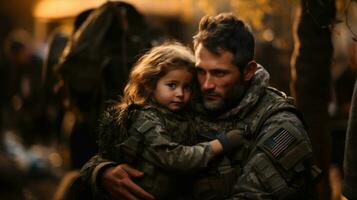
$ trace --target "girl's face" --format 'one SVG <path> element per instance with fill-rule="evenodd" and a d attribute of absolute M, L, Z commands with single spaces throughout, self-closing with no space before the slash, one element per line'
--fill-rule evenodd
<path fill-rule="evenodd" d="M 193 76 L 186 68 L 183 67 L 176 69 L 170 71 L 165 75 L 158 80 L 156 87 L 154 91 L 153 96 L 158 103 L 172 111 L 178 111 L 185 107 L 190 100 L 191 96 L 191 85 L 193 78 Z"/>

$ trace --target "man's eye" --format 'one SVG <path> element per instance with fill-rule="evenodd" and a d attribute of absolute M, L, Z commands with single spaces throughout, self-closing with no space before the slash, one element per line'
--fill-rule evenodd
<path fill-rule="evenodd" d="M 218 77 L 222 77 L 226 75 L 227 73 L 223 71 L 218 71 L 214 72 L 214 75 Z"/>

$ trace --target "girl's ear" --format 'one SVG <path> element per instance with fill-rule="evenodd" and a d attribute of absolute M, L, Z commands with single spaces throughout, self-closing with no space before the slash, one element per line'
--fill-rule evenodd
<path fill-rule="evenodd" d="M 244 81 L 250 81 L 254 75 L 257 69 L 257 63 L 253 60 L 254 61 L 250 61 L 247 65 L 244 71 Z"/>

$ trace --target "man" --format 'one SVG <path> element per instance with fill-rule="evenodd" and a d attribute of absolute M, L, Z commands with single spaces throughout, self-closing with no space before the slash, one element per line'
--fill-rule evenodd
<path fill-rule="evenodd" d="M 202 138 L 212 138 L 212 133 L 225 132 L 234 129 L 243 130 L 245 138 L 244 145 L 227 158 L 218 159 L 206 172 L 199 174 L 193 188 L 192 196 L 198 199 L 248 199 L 310 199 L 314 172 L 318 173 L 310 162 L 312 156 L 311 145 L 303 125 L 294 106 L 290 103 L 290 99 L 283 93 L 268 87 L 269 74 L 254 61 L 254 38 L 249 28 L 240 20 L 233 15 L 225 13 L 212 17 L 205 17 L 201 20 L 198 33 L 194 38 L 194 45 L 198 78 L 202 95 L 202 103 L 196 107 L 199 114 L 196 123 L 199 133 L 203 133 Z M 140 172 L 126 164 L 117 165 L 111 161 L 107 161 L 98 156 L 92 159 L 82 170 L 82 180 L 89 182 L 89 177 L 97 195 L 102 189 L 114 199 L 154 199 L 151 195 L 136 185 L 131 179 L 144 175 Z M 210 185 L 205 188 L 195 192 L 195 184 L 200 185 L 205 184 Z"/>

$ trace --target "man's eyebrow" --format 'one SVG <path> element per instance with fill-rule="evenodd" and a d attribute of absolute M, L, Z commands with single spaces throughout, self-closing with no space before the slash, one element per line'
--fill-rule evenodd
<path fill-rule="evenodd" d="M 216 72 L 227 72 L 231 70 L 227 69 L 215 68 L 216 69 L 212 69 L 211 71 Z"/>

